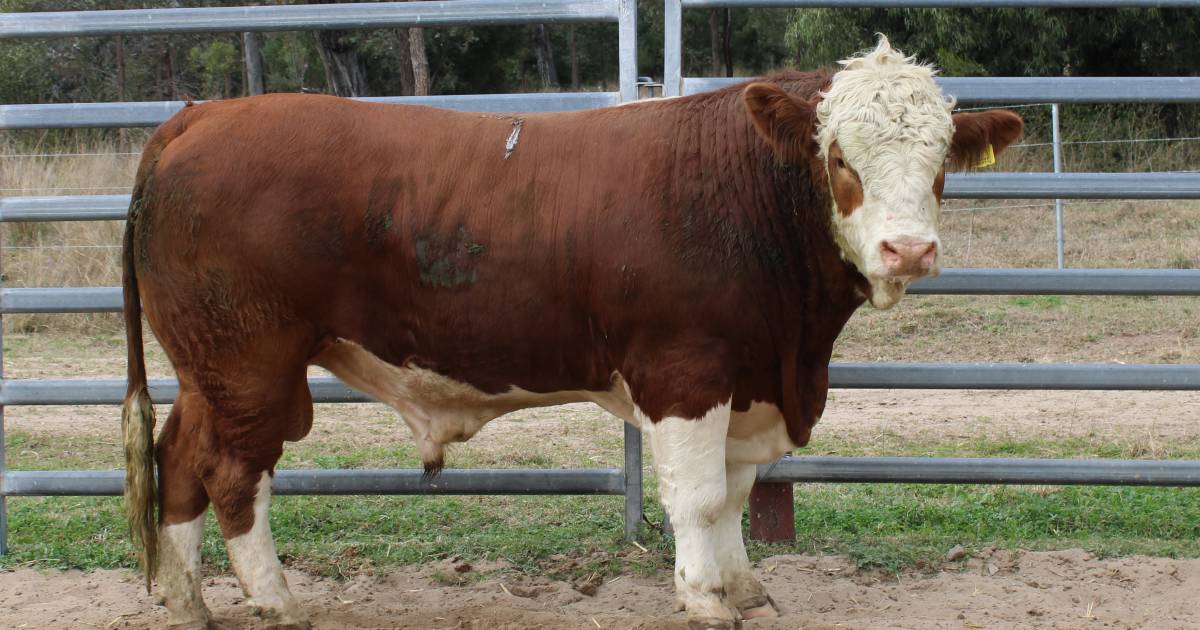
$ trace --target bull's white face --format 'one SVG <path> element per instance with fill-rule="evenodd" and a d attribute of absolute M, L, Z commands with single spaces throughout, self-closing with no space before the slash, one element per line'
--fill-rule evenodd
<path fill-rule="evenodd" d="M 953 105 L 934 82 L 934 69 L 906 58 L 882 37 L 874 50 L 841 62 L 844 68 L 833 76 L 828 90 L 806 100 L 787 93 L 779 83 L 757 82 L 744 88 L 743 99 L 755 128 L 781 161 L 812 165 L 813 176 L 827 179 L 832 201 L 830 210 L 833 235 L 844 259 L 853 264 L 870 282 L 869 300 L 876 308 L 890 308 L 902 297 L 911 281 L 937 273 L 941 248 L 937 230 L 946 167 L 970 167 L 984 155 L 999 154 L 1023 131 L 1023 120 L 1007 110 L 951 114 Z"/>
<path fill-rule="evenodd" d="M 844 69 L 835 74 L 830 87 L 816 106 L 817 138 L 834 202 L 831 210 L 834 235 L 844 255 L 871 283 L 870 303 L 879 309 L 894 306 L 914 279 L 937 273 L 940 244 L 937 231 L 945 162 L 953 137 L 952 105 L 934 82 L 932 68 L 911 62 L 882 39 L 875 51 L 842 62 Z"/>

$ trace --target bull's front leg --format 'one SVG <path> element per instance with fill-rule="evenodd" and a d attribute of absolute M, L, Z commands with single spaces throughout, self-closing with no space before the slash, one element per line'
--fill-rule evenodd
<path fill-rule="evenodd" d="M 725 448 L 731 406 L 726 402 L 715 407 L 699 418 L 666 417 L 653 423 L 643 416 L 639 418 L 652 451 L 658 476 L 661 499 L 675 530 L 676 552 L 674 576 L 679 604 L 686 610 L 691 629 L 730 629 L 740 626 L 738 613 L 726 600 L 718 552 L 724 538 L 721 526 L 722 516 L 727 510 L 727 490 Z"/>

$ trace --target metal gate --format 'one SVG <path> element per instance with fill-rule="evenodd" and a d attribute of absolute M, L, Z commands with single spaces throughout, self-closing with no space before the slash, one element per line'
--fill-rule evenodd
<path fill-rule="evenodd" d="M 435 27 L 537 23 L 616 22 L 618 33 L 618 92 L 597 92 L 364 98 L 375 102 L 428 104 L 455 109 L 488 112 L 529 112 L 574 110 L 612 105 L 636 99 L 636 0 L 459 0 L 452 2 L 387 3 L 0 14 L 0 39 L 197 32 L 226 32 L 406 27 Z M 625 496 L 625 536 L 634 538 L 642 513 L 641 432 L 625 425 L 624 469 L 448 469 L 433 479 L 424 479 L 422 470 L 278 470 L 272 490 L 280 494 L 598 494 Z M 123 471 L 10 471 L 4 465 L 3 407 L 14 405 L 116 405 L 124 398 L 125 380 L 0 380 L 0 553 L 7 552 L 7 514 L 4 503 L 9 496 L 120 495 L 122 490 Z M 184 106 L 184 102 L 169 102 L 0 105 L 0 129 L 155 126 Z M 0 222 L 102 220 L 125 219 L 129 195 L 93 195 L 62 197 L 0 197 Z M 11 289 L 0 286 L 0 314 L 115 312 L 122 310 L 120 288 Z M 310 380 L 314 402 L 372 402 L 367 397 L 329 378 Z M 149 387 L 156 404 L 173 401 L 177 387 L 174 380 L 153 380 Z M 3 357 L 0 353 L 0 378 L 3 374 Z"/>

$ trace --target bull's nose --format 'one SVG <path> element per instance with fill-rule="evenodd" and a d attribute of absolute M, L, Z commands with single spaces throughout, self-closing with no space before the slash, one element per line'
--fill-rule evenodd
<path fill-rule="evenodd" d="M 894 276 L 923 276 L 928 274 L 935 268 L 937 256 L 937 242 L 903 237 L 892 240 L 885 240 L 880 244 L 882 261 L 889 275 Z"/>

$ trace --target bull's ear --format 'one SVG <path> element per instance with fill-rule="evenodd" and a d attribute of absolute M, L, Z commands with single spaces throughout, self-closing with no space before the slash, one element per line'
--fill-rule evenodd
<path fill-rule="evenodd" d="M 1023 133 L 1023 119 L 1012 111 L 998 109 L 979 112 L 958 113 L 952 116 L 955 129 L 948 158 L 950 170 L 965 170 L 985 165 L 993 158 L 1014 142 Z"/>
<path fill-rule="evenodd" d="M 767 142 L 782 161 L 790 163 L 802 162 L 813 155 L 815 124 L 815 109 L 812 104 L 792 97 L 776 85 L 765 83 L 753 83 L 745 88 L 743 96 L 747 109 L 757 131 Z"/>

